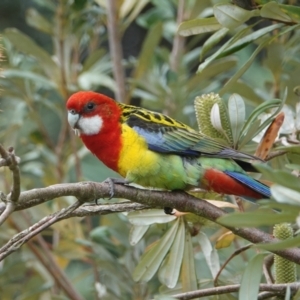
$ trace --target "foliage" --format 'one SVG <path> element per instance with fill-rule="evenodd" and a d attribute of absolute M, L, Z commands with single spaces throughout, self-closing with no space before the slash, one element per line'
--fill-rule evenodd
<path fill-rule="evenodd" d="M 271 188 L 273 199 L 260 201 L 260 206 L 245 204 L 246 213 L 235 212 L 219 220 L 224 224 L 238 227 L 247 226 L 263 228 L 281 222 L 295 223 L 299 227 L 300 120 L 299 90 L 300 8 L 287 1 L 258 1 L 259 5 L 249 10 L 224 1 L 190 1 L 124 0 L 117 2 L 119 32 L 125 37 L 133 24 L 147 32 L 138 55 L 122 59 L 122 67 L 126 70 L 127 103 L 136 98 L 142 106 L 169 114 L 196 128 L 198 123 L 194 108 L 194 99 L 210 92 L 218 93 L 223 100 L 204 109 L 211 131 L 218 131 L 217 138 L 237 149 L 254 154 L 257 143 L 280 110 L 285 112 L 285 120 L 270 154 L 284 151 L 283 155 L 271 159 L 267 164 L 257 166 L 264 179 L 275 183 Z M 58 267 L 65 272 L 75 290 L 85 299 L 151 299 L 157 294 L 168 295 L 214 286 L 214 280 L 221 266 L 236 249 L 245 245 L 246 241 L 236 238 L 232 243 L 233 235 L 219 226 L 192 214 L 164 215 L 161 210 L 147 210 L 142 212 L 70 219 L 61 221 L 44 231 L 35 242 L 30 242 L 5 260 L 0 272 L 0 293 L 4 299 L 32 299 L 64 297 L 53 277 L 37 253 L 45 251 Z M 113 65 L 107 46 L 109 37 L 106 1 L 98 0 L 54 1 L 36 0 L 26 13 L 27 23 L 35 29 L 32 36 L 14 28 L 7 28 L 1 33 L 5 59 L 2 63 L 0 140 L 6 146 L 13 145 L 21 159 L 20 167 L 23 191 L 59 183 L 88 180 L 99 181 L 116 176 L 88 153 L 68 127 L 64 102 L 73 91 L 92 89 L 113 95 L 118 88 L 113 73 Z M 245 255 L 241 255 L 230 261 L 218 277 L 218 285 L 242 284 L 240 292 L 226 295 L 228 299 L 242 299 L 245 294 L 254 300 L 259 292 L 258 284 L 264 281 L 260 275 L 265 252 L 258 254 L 252 246 Z M 42 218 L 72 203 L 72 197 L 63 197 L 26 210 L 16 212 L 3 224 L 0 239 L 3 244 L 16 233 L 30 226 Z M 233 197 L 198 192 L 196 196 L 216 201 L 212 203 L 231 212 L 237 209 Z M 275 244 L 262 244 L 255 247 L 270 251 L 300 245 L 298 236 Z M 1 189 L 8 194 L 11 179 L 8 171 L 1 168 Z M 35 40 L 34 32 L 42 32 L 48 43 L 40 44 Z M 184 13 L 175 15 L 181 8 Z M 224 198 L 234 203 L 223 202 Z"/>

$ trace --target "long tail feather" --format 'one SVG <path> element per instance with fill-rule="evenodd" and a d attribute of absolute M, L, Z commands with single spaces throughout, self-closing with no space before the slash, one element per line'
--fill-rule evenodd
<path fill-rule="evenodd" d="M 266 197 L 269 198 L 271 197 L 270 188 L 264 184 L 260 182 L 245 174 L 229 171 L 225 171 L 224 173 L 228 175 L 241 183 L 242 183 L 253 190 Z"/>

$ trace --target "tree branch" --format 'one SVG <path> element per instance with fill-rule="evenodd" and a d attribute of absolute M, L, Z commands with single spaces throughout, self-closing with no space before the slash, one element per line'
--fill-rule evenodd
<path fill-rule="evenodd" d="M 226 212 L 204 200 L 196 198 L 184 192 L 176 192 L 158 191 L 147 189 L 139 189 L 134 187 L 115 184 L 114 191 L 115 198 L 125 198 L 145 205 L 154 208 L 173 207 L 180 211 L 193 213 L 219 224 L 217 219 L 226 214 Z M 81 182 L 83 183 L 59 184 L 50 186 L 45 188 L 35 189 L 23 192 L 20 195 L 19 202 L 17 203 L 16 210 L 20 210 L 34 206 L 52 199 L 64 196 L 74 196 L 82 202 L 103 198 L 108 198 L 110 195 L 110 185 L 106 182 L 101 183 L 91 182 Z M 255 228 L 238 228 L 226 227 L 235 234 L 253 243 L 270 243 L 278 241 L 269 234 Z M 300 249 L 292 248 L 293 249 L 278 250 L 273 252 L 299 265 L 300 259 Z"/>
<path fill-rule="evenodd" d="M 121 41 L 120 34 L 117 21 L 118 19 L 117 5 L 116 0 L 107 0 L 107 10 L 108 20 L 107 24 L 108 30 L 108 36 L 110 53 L 113 64 L 113 72 L 115 80 L 117 85 L 116 90 L 116 100 L 120 102 L 124 102 L 126 98 L 125 77 L 124 71 L 122 63 L 123 57 Z"/>
<path fill-rule="evenodd" d="M 187 300 L 214 295 L 218 295 L 230 293 L 239 291 L 240 285 L 238 284 L 234 284 L 236 285 L 229 285 L 220 287 L 210 288 L 195 291 L 172 295 L 172 297 L 178 299 Z M 300 287 L 300 283 L 293 283 L 291 284 L 260 284 L 259 287 L 259 291 L 273 292 L 272 293 L 272 294 L 280 296 L 285 295 L 286 290 L 288 286 L 290 287 L 292 295 L 293 294 L 295 294 Z"/>
<path fill-rule="evenodd" d="M 4 207 L 4 212 L 3 209 L 0 213 L 1 213 L 0 218 L 0 225 L 4 223 L 4 222 L 13 212 L 19 199 L 20 193 L 20 187 L 21 183 L 19 166 L 18 165 L 20 160 L 19 158 L 15 156 L 14 149 L 13 147 L 10 147 L 7 152 L 3 147 L 4 146 L 0 145 L 0 154 L 2 158 L 0 162 L 2 167 L 3 166 L 8 166 L 12 173 L 12 185 L 11 192 L 5 197 L 6 199 L 6 204 Z"/>

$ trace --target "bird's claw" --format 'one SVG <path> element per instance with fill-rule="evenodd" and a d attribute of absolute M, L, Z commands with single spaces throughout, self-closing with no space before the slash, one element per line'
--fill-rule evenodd
<path fill-rule="evenodd" d="M 126 180 L 121 178 L 107 178 L 104 182 L 109 184 L 110 190 L 110 195 L 108 199 L 108 200 L 112 199 L 115 193 L 115 184 L 119 184 L 124 185 L 129 184 L 129 181 Z"/>

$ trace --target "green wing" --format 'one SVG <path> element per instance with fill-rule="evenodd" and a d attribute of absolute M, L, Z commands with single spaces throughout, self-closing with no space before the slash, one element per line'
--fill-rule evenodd
<path fill-rule="evenodd" d="M 154 151 L 162 153 L 171 153 L 186 156 L 200 156 L 200 155 L 212 157 L 239 159 L 257 159 L 256 157 L 243 153 L 227 147 L 208 137 L 200 134 L 188 126 L 165 115 L 136 107 L 127 105 L 119 104 L 122 108 L 123 112 L 122 121 L 135 130 L 140 135 L 144 137 L 148 144 L 148 148 Z"/>

